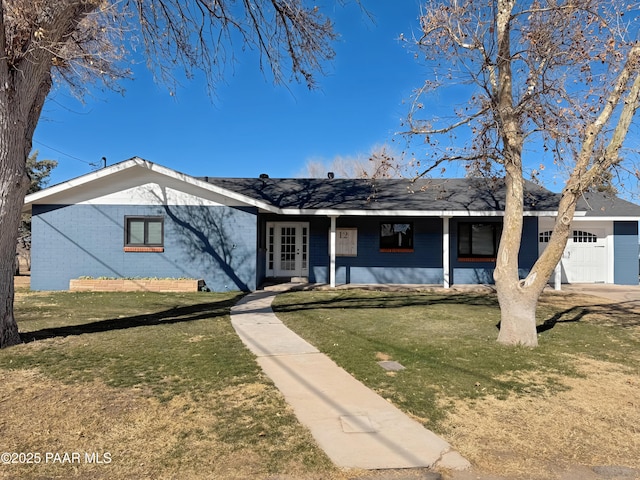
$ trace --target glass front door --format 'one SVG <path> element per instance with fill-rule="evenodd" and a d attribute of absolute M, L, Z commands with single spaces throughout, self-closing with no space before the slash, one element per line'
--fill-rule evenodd
<path fill-rule="evenodd" d="M 274 223 L 267 223 L 267 241 L 268 245 L 267 258 L 267 275 L 277 277 L 303 277 L 308 276 L 308 257 L 309 227 L 308 223 Z"/>

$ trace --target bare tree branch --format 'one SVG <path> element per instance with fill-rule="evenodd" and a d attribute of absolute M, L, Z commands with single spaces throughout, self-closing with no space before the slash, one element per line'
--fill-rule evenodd
<path fill-rule="evenodd" d="M 226 67 L 234 60 L 234 51 L 249 49 L 257 52 L 261 68 L 270 71 L 276 83 L 290 79 L 302 80 L 311 88 L 325 63 L 333 57 L 332 41 L 336 38 L 332 24 L 316 7 L 308 5 L 305 0 L 130 0 L 2 0 L 0 7 L 0 192 L 0 344 L 0 348 L 20 342 L 20 338 L 13 314 L 13 263 L 22 203 L 30 182 L 26 170 L 26 163 L 35 129 L 47 95 L 54 84 L 65 84 L 80 97 L 95 83 L 118 90 L 118 80 L 131 74 L 124 58 L 141 46 L 157 79 L 175 86 L 181 73 L 190 79 L 197 71 L 204 73 L 211 93 L 224 76 Z"/>
<path fill-rule="evenodd" d="M 502 311 L 502 326 L 499 339 L 505 343 L 537 344 L 534 313 L 538 296 L 559 260 L 567 240 L 577 200 L 587 189 L 607 187 L 615 177 L 610 170 L 623 162 L 621 152 L 638 108 L 640 93 L 640 46 L 629 39 L 637 34 L 634 18 L 623 22 L 624 16 L 637 17 L 638 3 L 617 0 L 469 0 L 465 2 L 429 0 L 424 8 L 421 18 L 422 36 L 415 42 L 439 82 L 427 82 L 417 92 L 408 118 L 409 134 L 425 138 L 432 149 L 429 166 L 418 173 L 427 174 L 444 162 L 462 161 L 474 174 L 498 170 L 504 175 L 507 193 L 503 231 L 494 275 Z M 561 166 L 569 171 L 551 241 L 526 278 L 520 282 L 517 257 L 522 235 L 525 151 L 528 146 L 543 149 L 536 161 L 541 166 Z M 450 118 L 435 117 L 422 105 L 429 105 L 429 95 L 454 82 L 469 86 L 469 98 Z M 470 139 L 450 149 L 436 150 L 440 138 L 462 138 Z M 616 176 L 626 170 L 616 169 Z M 540 169 L 532 169 L 534 177 Z"/>

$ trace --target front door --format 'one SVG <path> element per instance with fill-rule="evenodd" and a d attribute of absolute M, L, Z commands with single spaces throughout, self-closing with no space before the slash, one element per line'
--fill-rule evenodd
<path fill-rule="evenodd" d="M 309 237 L 309 224 L 301 222 L 288 222 L 284 223 L 278 222 L 268 222 L 267 227 L 267 276 L 280 277 L 307 277 L 309 270 L 309 251 L 308 247 Z"/>

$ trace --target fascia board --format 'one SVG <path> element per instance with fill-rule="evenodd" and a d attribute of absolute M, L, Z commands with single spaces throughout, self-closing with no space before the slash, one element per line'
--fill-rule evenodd
<path fill-rule="evenodd" d="M 599 222 L 600 221 L 640 221 L 640 216 L 583 216 L 578 218 L 574 218 L 574 220 L 581 221 Z"/>
<path fill-rule="evenodd" d="M 266 203 L 238 193 L 233 192 L 180 172 L 161 166 L 137 157 L 90 173 L 31 194 L 25 197 L 23 212 L 28 212 L 33 204 L 40 203 L 46 199 L 62 195 L 75 188 L 81 187 L 132 168 L 142 168 L 181 182 L 228 198 L 249 206 L 253 206 L 274 213 L 281 213 L 280 210 Z"/>
<path fill-rule="evenodd" d="M 504 217 L 504 211 L 493 211 L 441 210 L 437 211 L 425 210 L 369 210 L 349 209 L 345 210 L 331 209 L 281 209 L 283 215 L 328 216 L 388 216 L 421 217 Z M 524 216 L 556 216 L 558 212 L 524 212 Z"/>
<path fill-rule="evenodd" d="M 247 205 L 252 206 L 274 213 L 281 213 L 281 209 L 273 206 L 265 202 L 257 200 L 251 197 L 225 189 L 183 173 L 155 164 L 152 165 L 152 170 L 194 186 L 226 197 L 238 201 Z"/>
<path fill-rule="evenodd" d="M 134 158 L 81 176 L 44 189 L 26 196 L 24 205 L 29 206 L 43 199 L 57 195 L 69 190 L 95 181 L 100 179 L 131 168 L 140 165 L 144 160 L 138 158 Z"/>

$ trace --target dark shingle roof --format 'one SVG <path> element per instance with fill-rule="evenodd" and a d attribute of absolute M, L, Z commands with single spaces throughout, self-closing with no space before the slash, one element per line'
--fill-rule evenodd
<path fill-rule="evenodd" d="M 283 209 L 390 210 L 463 211 L 502 211 L 504 207 L 505 190 L 503 182 L 479 178 L 457 179 L 422 179 L 412 182 L 406 179 L 296 179 L 207 178 L 207 181 L 215 185 L 253 198 Z M 526 187 L 525 209 L 531 211 L 552 211 L 557 208 L 558 196 L 540 186 L 527 182 Z"/>
<path fill-rule="evenodd" d="M 640 217 L 640 205 L 629 202 L 612 195 L 599 192 L 586 192 L 579 198 L 577 206 L 577 211 L 586 211 L 586 216 L 593 217 L 623 217 L 627 216 L 636 217 Z"/>
<path fill-rule="evenodd" d="M 412 182 L 408 179 L 330 179 L 209 178 L 208 182 L 231 191 L 245 195 L 281 209 L 384 210 L 397 210 L 493 212 L 504 211 L 505 195 L 504 181 L 481 178 L 434 179 L 420 179 Z M 579 199 L 577 211 L 584 211 L 586 216 L 623 216 L 640 217 L 640 206 L 616 197 L 597 192 L 587 192 Z M 525 182 L 525 211 L 538 212 L 552 212 L 556 210 L 561 196 L 531 182 Z"/>

